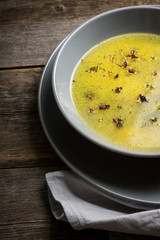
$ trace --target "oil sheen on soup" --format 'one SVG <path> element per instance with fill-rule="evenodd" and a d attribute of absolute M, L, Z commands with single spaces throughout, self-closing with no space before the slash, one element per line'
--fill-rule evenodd
<path fill-rule="evenodd" d="M 131 34 L 120 35 L 106 40 L 96 45 L 83 56 L 75 68 L 72 78 L 72 95 L 74 104 L 79 115 L 82 120 L 92 131 L 111 142 L 131 148 L 142 149 L 155 149 L 160 148 L 160 35 L 144 33 L 135 33 Z"/>

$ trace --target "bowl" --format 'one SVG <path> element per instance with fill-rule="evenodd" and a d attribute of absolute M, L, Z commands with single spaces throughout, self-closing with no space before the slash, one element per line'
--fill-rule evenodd
<path fill-rule="evenodd" d="M 139 32 L 160 34 L 160 8 L 152 6 L 132 6 L 134 7 L 129 7 L 117 9 L 105 12 L 92 18 L 84 23 L 72 32 L 64 43 L 59 52 L 56 59 L 55 63 L 53 67 L 52 76 L 52 81 L 53 93 L 59 108 L 63 115 L 66 119 L 76 130 L 90 141 L 108 150 L 137 157 L 156 157 L 160 156 L 160 149 L 137 149 L 129 148 L 115 144 L 111 142 L 104 139 L 95 133 L 84 124 L 78 114 L 73 103 L 71 91 L 71 77 L 77 63 L 82 56 L 90 49 L 95 45 L 100 42 L 108 38 L 122 34 Z"/>

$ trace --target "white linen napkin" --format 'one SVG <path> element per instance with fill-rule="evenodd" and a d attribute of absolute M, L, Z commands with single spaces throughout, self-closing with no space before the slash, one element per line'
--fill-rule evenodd
<path fill-rule="evenodd" d="M 89 228 L 121 232 L 135 234 L 139 234 L 156 236 L 160 236 L 160 209 L 152 210 L 148 210 L 144 211 L 131 208 L 115 202 L 106 198 L 91 186 L 76 176 L 68 170 L 64 171 L 58 171 L 45 174 L 48 186 L 49 200 L 51 208 L 53 214 L 57 220 L 68 221 L 74 229 L 80 230 L 81 229 Z"/>

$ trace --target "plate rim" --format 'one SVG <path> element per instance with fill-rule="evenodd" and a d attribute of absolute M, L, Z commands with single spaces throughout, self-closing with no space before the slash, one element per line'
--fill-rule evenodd
<path fill-rule="evenodd" d="M 79 130 L 75 123 L 73 123 L 66 113 L 62 107 L 62 106 L 58 99 L 56 85 L 55 78 L 56 72 L 56 68 L 58 64 L 59 59 L 61 56 L 62 51 L 63 53 L 63 48 L 65 48 L 66 44 L 69 42 L 70 38 L 74 37 L 75 34 L 84 27 L 101 17 L 103 16 L 112 14 L 118 12 L 130 10 L 140 9 L 144 10 L 148 9 L 152 10 L 154 9 L 158 10 L 160 9 L 160 5 L 141 5 L 137 6 L 130 6 L 112 9 L 108 11 L 103 12 L 99 14 L 98 14 L 84 22 L 79 26 L 72 31 L 66 39 L 66 40 L 59 50 L 57 54 L 57 56 L 55 60 L 54 66 L 52 69 L 52 89 L 55 99 L 56 102 L 61 112 L 70 125 L 84 137 L 88 140 L 107 150 L 120 154 L 133 157 L 142 158 L 142 157 L 149 158 L 159 158 L 160 156 L 160 151 L 156 151 L 160 149 L 155 149 L 155 151 L 151 152 L 147 149 L 146 149 L 145 153 L 143 149 L 133 149 L 133 150 L 127 147 L 123 146 L 118 147 L 120 146 L 117 144 L 113 144 L 116 146 L 114 147 L 111 145 L 107 145 L 103 142 L 98 142 L 83 131 Z M 135 150 L 136 152 L 133 151 Z"/>
<path fill-rule="evenodd" d="M 70 163 L 68 159 L 66 159 L 64 155 L 61 153 L 52 140 L 51 137 L 46 128 L 46 124 L 44 122 L 42 110 L 41 105 L 41 97 L 43 84 L 46 72 L 47 72 L 49 65 L 52 60 L 58 52 L 68 37 L 69 36 L 68 34 L 56 48 L 51 55 L 48 60 L 42 73 L 39 85 L 38 92 L 38 110 L 41 123 L 46 136 L 49 142 L 61 159 L 72 171 L 82 179 L 93 186 L 94 187 L 102 194 L 108 198 L 121 204 L 131 207 L 141 209 L 151 209 L 160 207 L 160 202 L 152 201 L 146 201 L 136 198 L 129 197 L 115 192 L 105 188 L 106 187 L 101 186 L 97 183 L 94 182 L 85 175 L 78 169 Z"/>

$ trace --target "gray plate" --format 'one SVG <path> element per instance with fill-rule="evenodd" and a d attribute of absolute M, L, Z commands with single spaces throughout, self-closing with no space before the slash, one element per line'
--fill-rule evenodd
<path fill-rule="evenodd" d="M 146 33 L 146 32 L 160 34 L 160 9 L 154 7 L 144 6 L 136 6 L 134 7 L 128 7 L 119 9 L 115 9 L 101 14 L 94 17 L 85 22 L 81 25 L 74 31 L 72 33 L 60 49 L 56 59 L 53 67 L 52 78 L 52 82 L 53 92 L 59 108 L 63 115 L 66 119 L 78 132 L 91 141 L 108 150 L 132 156 L 143 157 L 160 157 L 160 149 L 138 149 L 128 148 L 124 146 L 116 144 L 104 138 L 97 134 L 93 131 L 82 121 L 77 112 L 73 100 L 71 90 L 71 81 L 72 75 L 76 65 L 81 57 L 90 49 L 96 44 L 104 40 L 117 35 L 127 33 L 141 32 Z"/>
<path fill-rule="evenodd" d="M 51 81 L 51 74 L 53 65 L 58 52 L 61 46 L 65 40 L 64 40 L 53 53 L 47 63 L 42 75 L 39 88 L 38 105 L 41 122 L 46 135 L 50 143 L 67 166 L 85 180 L 100 190 L 107 197 L 118 202 L 135 208 L 148 209 L 160 207 L 160 175 L 159 171 L 160 167 L 160 159 L 154 159 L 153 164 L 151 159 L 146 158 L 136 158 L 120 155 L 103 149 L 89 141 L 72 128 L 68 122 L 64 118 L 58 108 L 52 92 Z"/>

